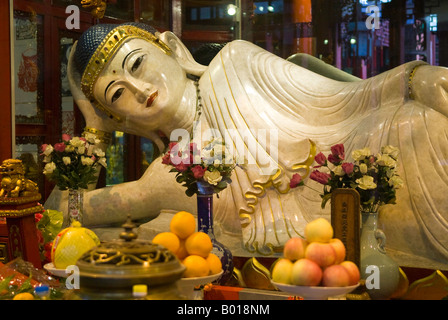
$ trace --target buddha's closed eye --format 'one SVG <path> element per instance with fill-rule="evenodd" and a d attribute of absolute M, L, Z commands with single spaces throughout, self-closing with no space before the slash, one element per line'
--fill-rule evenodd
<path fill-rule="evenodd" d="M 138 69 L 141 65 L 143 60 L 144 60 L 144 55 L 140 56 L 136 59 L 131 68 L 131 72 L 133 73 L 138 70 Z"/>
<path fill-rule="evenodd" d="M 118 88 L 120 89 L 116 90 L 111 99 L 111 102 L 114 103 L 122 94 L 124 90 L 124 88 Z"/>

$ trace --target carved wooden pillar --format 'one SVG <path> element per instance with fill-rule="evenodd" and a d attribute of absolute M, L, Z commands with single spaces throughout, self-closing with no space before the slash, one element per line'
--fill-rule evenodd
<path fill-rule="evenodd" d="M 315 54 L 315 38 L 313 37 L 312 24 L 312 0 L 294 0 L 292 5 L 293 11 L 292 18 L 293 16 L 293 22 L 296 27 L 296 42 L 294 48 L 295 52 L 305 53 L 313 55 Z"/>

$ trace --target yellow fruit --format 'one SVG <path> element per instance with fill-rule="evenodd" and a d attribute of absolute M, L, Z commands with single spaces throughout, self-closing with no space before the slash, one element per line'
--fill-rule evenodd
<path fill-rule="evenodd" d="M 94 232 L 86 228 L 81 227 L 81 225 L 78 221 L 74 221 L 71 226 L 62 230 L 55 238 L 52 245 L 51 258 L 56 269 L 64 269 L 71 265 L 75 265 L 78 259 L 87 251 L 100 244 L 100 241 Z"/>
<path fill-rule="evenodd" d="M 181 260 L 185 259 L 189 254 L 188 253 L 185 246 L 185 240 L 182 240 L 181 238 L 179 248 L 176 252 L 176 256 Z"/>
<path fill-rule="evenodd" d="M 221 272 L 222 268 L 222 263 L 219 257 L 212 253 L 210 253 L 206 259 L 210 269 L 210 275 L 217 274 Z"/>
<path fill-rule="evenodd" d="M 34 300 L 34 296 L 30 293 L 26 292 L 22 293 L 20 293 L 14 296 L 13 299 L 14 300 Z"/>
<path fill-rule="evenodd" d="M 327 219 L 323 218 L 318 218 L 308 223 L 305 227 L 305 235 L 306 239 L 309 243 L 312 242 L 322 242 L 326 243 L 330 241 L 333 237 L 334 231 L 331 224 Z"/>
<path fill-rule="evenodd" d="M 176 234 L 175 234 L 171 232 L 163 232 L 158 234 L 153 238 L 152 242 L 163 246 L 169 250 L 173 253 L 176 253 L 178 250 L 180 245 L 180 241 Z"/>
<path fill-rule="evenodd" d="M 182 262 L 186 269 L 183 275 L 184 278 L 201 277 L 208 276 L 210 271 L 209 266 L 207 262 L 203 257 L 196 255 L 189 255 L 191 256 L 186 257 Z"/>
<path fill-rule="evenodd" d="M 181 239 L 185 239 L 196 231 L 196 218 L 192 214 L 185 211 L 180 211 L 174 215 L 170 222 L 170 231 L 174 233 Z"/>
<path fill-rule="evenodd" d="M 206 258 L 212 250 L 213 246 L 210 238 L 206 233 L 202 232 L 195 232 L 187 238 L 185 244 L 188 254 L 193 255 L 198 255 L 204 258 Z"/>

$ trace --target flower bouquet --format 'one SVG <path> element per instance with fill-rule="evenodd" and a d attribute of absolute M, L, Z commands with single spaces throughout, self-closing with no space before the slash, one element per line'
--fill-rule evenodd
<path fill-rule="evenodd" d="M 371 153 L 370 148 L 365 148 L 352 151 L 352 157 L 355 162 L 349 162 L 345 161 L 345 149 L 343 144 L 338 144 L 331 147 L 331 153 L 327 157 L 321 152 L 315 156 L 315 160 L 318 165 L 314 167 L 315 170 L 310 174 L 310 178 L 324 186 L 324 191 L 322 195 L 322 208 L 324 208 L 333 191 L 338 188 L 352 188 L 358 191 L 360 195 L 361 206 L 364 211 L 369 211 L 373 212 L 378 210 L 379 206 L 386 204 L 394 204 L 396 199 L 396 190 L 403 186 L 403 181 L 396 172 L 399 150 L 395 147 L 388 145 L 381 148 L 381 152 L 375 155 Z"/>
<path fill-rule="evenodd" d="M 236 162 L 220 137 L 214 139 L 206 143 L 203 149 L 199 150 L 196 143 L 192 142 L 186 145 L 179 142 L 173 142 L 169 144 L 169 149 L 162 158 L 162 163 L 173 167 L 169 172 L 176 172 L 176 181 L 186 187 L 186 195 L 190 197 L 200 192 L 199 187 L 205 183 L 217 194 L 224 189 L 231 183 L 231 174 L 236 165 Z"/>
<path fill-rule="evenodd" d="M 62 134 L 62 142 L 57 143 L 53 146 L 50 144 L 43 144 L 41 147 L 43 159 L 45 166 L 43 172 L 46 177 L 57 185 L 60 190 L 75 189 L 87 189 L 89 184 L 96 182 L 96 175 L 98 164 L 107 167 L 105 154 L 101 149 L 95 146 L 101 141 L 93 134 L 87 132 L 85 137 L 70 137 L 70 135 Z"/>
<path fill-rule="evenodd" d="M 235 160 L 221 138 L 214 138 L 209 142 L 205 143 L 205 147 L 200 151 L 195 142 L 186 144 L 181 142 L 177 143 L 170 143 L 168 152 L 162 157 L 162 163 L 173 167 L 169 172 L 176 172 L 176 181 L 187 188 L 185 192 L 187 196 L 197 195 L 197 225 L 198 231 L 208 234 L 213 244 L 213 248 L 211 252 L 220 257 L 224 272 L 217 282 L 224 284 L 232 276 L 233 268 L 233 256 L 230 250 L 216 239 L 214 234 L 213 211 L 213 196 L 226 188 L 231 182 L 231 174 L 236 165 Z"/>

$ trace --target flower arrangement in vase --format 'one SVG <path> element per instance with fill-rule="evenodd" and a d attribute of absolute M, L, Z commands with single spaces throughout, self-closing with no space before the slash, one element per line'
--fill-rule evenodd
<path fill-rule="evenodd" d="M 218 197 L 220 192 L 226 188 L 231 182 L 231 175 L 237 164 L 235 159 L 227 148 L 221 138 L 215 138 L 210 141 L 206 142 L 204 148 L 199 149 L 196 143 L 192 142 L 185 144 L 173 142 L 169 144 L 169 148 L 162 159 L 162 163 L 172 166 L 171 172 L 176 172 L 176 181 L 186 187 L 185 193 L 189 197 L 197 194 L 197 230 L 208 234 L 212 242 L 213 246 L 212 252 L 220 258 L 223 268 L 223 275 L 216 281 L 220 284 L 224 284 L 232 277 L 233 269 L 233 256 L 230 250 L 216 239 L 213 226 L 213 197 L 215 193 Z"/>
<path fill-rule="evenodd" d="M 381 148 L 381 152 L 374 155 L 369 148 L 355 150 L 351 153 L 354 162 L 345 161 L 345 149 L 343 144 L 337 144 L 331 147 L 331 152 L 327 157 L 321 152 L 316 155 L 315 160 L 318 164 L 311 173 L 309 178 L 323 185 L 324 189 L 321 195 L 322 199 L 322 208 L 324 208 L 334 190 L 338 188 L 353 188 L 360 194 L 361 210 L 371 212 L 378 211 L 379 206 L 386 204 L 394 204 L 396 199 L 396 190 L 403 186 L 403 181 L 397 173 L 397 163 L 399 151 L 396 147 L 388 145 Z"/>
<path fill-rule="evenodd" d="M 69 226 L 72 220 L 82 221 L 83 190 L 88 188 L 89 184 L 96 182 L 99 165 L 105 167 L 107 166 L 105 154 L 97 145 L 101 141 L 93 134 L 89 133 L 85 133 L 84 137 L 72 137 L 67 134 L 62 134 L 62 141 L 53 145 L 44 143 L 41 147 L 41 155 L 45 164 L 43 172 L 49 181 L 54 182 L 60 190 L 69 190 L 68 196 L 69 220 L 64 226 Z"/>
<path fill-rule="evenodd" d="M 209 192 L 218 194 L 228 186 L 231 182 L 231 175 L 236 165 L 235 159 L 227 148 L 221 138 L 215 138 L 210 141 L 206 142 L 203 149 L 199 150 L 196 143 L 192 142 L 185 144 L 175 142 L 169 143 L 169 148 L 162 159 L 162 163 L 173 167 L 169 172 L 176 172 L 176 181 L 186 187 L 186 195 L 190 197 L 196 194 L 204 193 L 207 189 Z"/>

